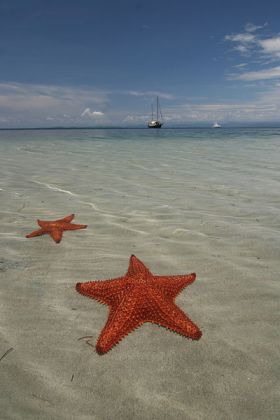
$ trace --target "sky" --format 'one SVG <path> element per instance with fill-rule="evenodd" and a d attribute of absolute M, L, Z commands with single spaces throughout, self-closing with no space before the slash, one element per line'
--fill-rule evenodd
<path fill-rule="evenodd" d="M 274 0 L 109 0 L 0 0 L 0 128 L 76 126 L 90 127 L 109 126 L 145 126 L 151 117 L 151 105 L 159 95 L 165 126 L 208 126 L 217 121 L 224 125 L 241 125 L 267 123 L 280 125 L 280 0 Z"/>

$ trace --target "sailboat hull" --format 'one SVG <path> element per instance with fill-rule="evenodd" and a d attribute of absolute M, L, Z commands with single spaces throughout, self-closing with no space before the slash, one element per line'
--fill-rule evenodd
<path fill-rule="evenodd" d="M 162 124 L 161 122 L 157 121 L 152 121 L 148 123 L 148 128 L 161 128 Z"/>

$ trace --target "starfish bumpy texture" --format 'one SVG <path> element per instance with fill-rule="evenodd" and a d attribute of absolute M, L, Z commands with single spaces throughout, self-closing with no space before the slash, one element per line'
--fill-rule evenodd
<path fill-rule="evenodd" d="M 186 337 L 196 340 L 200 338 L 202 334 L 198 327 L 193 323 L 175 303 L 175 298 L 185 287 L 194 282 L 196 275 L 195 273 L 185 275 L 163 276 L 155 276 L 149 270 L 139 259 L 132 255 L 130 258 L 129 268 L 125 276 L 114 279 L 101 281 L 94 281 L 76 284 L 76 290 L 82 294 L 109 306 L 110 310 L 107 322 L 100 335 L 96 345 L 96 349 L 99 354 L 103 354 L 107 352 L 128 334 L 141 325 L 146 322 L 154 323 L 167 328 Z"/>
<path fill-rule="evenodd" d="M 65 218 L 53 221 L 45 221 L 37 220 L 40 229 L 32 232 L 25 237 L 30 238 L 43 235 L 48 234 L 52 237 L 55 242 L 58 243 L 61 241 L 63 235 L 63 231 L 83 229 L 87 227 L 87 225 L 70 223 L 75 217 L 74 213 L 70 215 L 65 217 Z"/>

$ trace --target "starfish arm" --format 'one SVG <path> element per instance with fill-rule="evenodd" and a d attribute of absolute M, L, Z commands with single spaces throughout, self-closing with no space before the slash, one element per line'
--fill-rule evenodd
<path fill-rule="evenodd" d="M 123 277 L 113 279 L 87 282 L 81 283 L 76 283 L 76 289 L 79 293 L 88 297 L 96 300 L 103 304 L 109 305 L 111 307 L 118 304 L 123 297 L 124 291 L 123 289 L 124 279 Z"/>
<path fill-rule="evenodd" d="M 32 232 L 31 233 L 26 235 L 26 238 L 30 238 L 43 235 L 47 233 L 47 231 L 46 233 L 43 229 L 40 229 L 36 230 Z"/>
<path fill-rule="evenodd" d="M 74 230 L 83 229 L 87 228 L 87 225 L 83 224 L 66 224 L 65 226 L 63 225 L 64 230 Z"/>
<path fill-rule="evenodd" d="M 161 289 L 164 294 L 170 297 L 174 298 L 186 287 L 194 282 L 196 278 L 196 274 L 195 273 L 191 273 L 191 274 L 184 275 L 164 276 L 153 276 L 154 282 L 155 287 Z"/>
<path fill-rule="evenodd" d="M 202 333 L 196 324 L 193 323 L 191 319 L 187 317 L 185 313 L 180 309 L 171 301 L 167 301 L 163 295 L 162 296 L 154 290 L 150 290 L 150 299 L 154 302 L 153 309 L 152 313 L 148 321 L 162 326 L 180 334 L 186 337 L 190 338 L 194 340 L 199 340 L 202 334 Z"/>
<path fill-rule="evenodd" d="M 142 318 L 137 316 L 136 306 L 138 306 L 138 299 L 137 295 L 132 292 L 128 296 L 124 297 L 121 301 L 116 307 L 111 307 L 109 316 L 108 320 L 99 337 L 96 345 L 96 349 L 99 354 L 105 354 L 110 350 L 117 344 L 127 335 L 142 324 L 144 322 Z"/>
<path fill-rule="evenodd" d="M 63 234 L 63 230 L 59 229 L 53 229 L 48 232 L 55 242 L 58 243 L 61 241 Z"/>
<path fill-rule="evenodd" d="M 56 222 L 64 222 L 69 223 L 74 219 L 75 215 L 76 214 L 73 214 L 69 215 L 61 219 L 56 220 Z"/>
<path fill-rule="evenodd" d="M 149 270 L 144 264 L 143 262 L 138 259 L 135 255 L 131 255 L 129 262 L 129 265 L 128 270 L 126 276 L 128 277 L 136 275 L 151 276 L 151 274 Z"/>
<path fill-rule="evenodd" d="M 41 228 L 45 228 L 49 226 L 50 224 L 50 222 L 48 221 L 43 221 L 38 219 L 37 222 L 38 224 Z"/>

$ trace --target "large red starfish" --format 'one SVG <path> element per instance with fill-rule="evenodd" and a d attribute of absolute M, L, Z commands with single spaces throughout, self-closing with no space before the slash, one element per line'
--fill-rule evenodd
<path fill-rule="evenodd" d="M 70 230 L 84 229 L 88 225 L 77 224 L 71 223 L 75 216 L 74 213 L 70 215 L 65 217 L 65 218 L 53 221 L 47 221 L 37 220 L 40 229 L 32 232 L 25 237 L 27 238 L 31 238 L 36 236 L 40 236 L 45 234 L 49 234 L 54 240 L 58 244 L 61 240 L 63 235 L 63 231 Z"/>
<path fill-rule="evenodd" d="M 175 304 L 175 298 L 183 289 L 194 281 L 196 277 L 195 273 L 185 275 L 163 276 L 155 276 L 149 270 L 139 259 L 132 255 L 130 259 L 129 267 L 125 276 L 114 279 L 102 281 L 94 281 L 76 284 L 76 290 L 80 293 L 109 306 L 110 310 L 107 322 L 101 333 L 97 342 L 96 349 L 99 354 L 103 354 L 107 352 L 123 338 L 129 333 L 144 323 L 149 322 L 157 324 L 167 328 L 184 336 L 197 340 L 201 337 L 202 333 L 196 325 Z"/>

